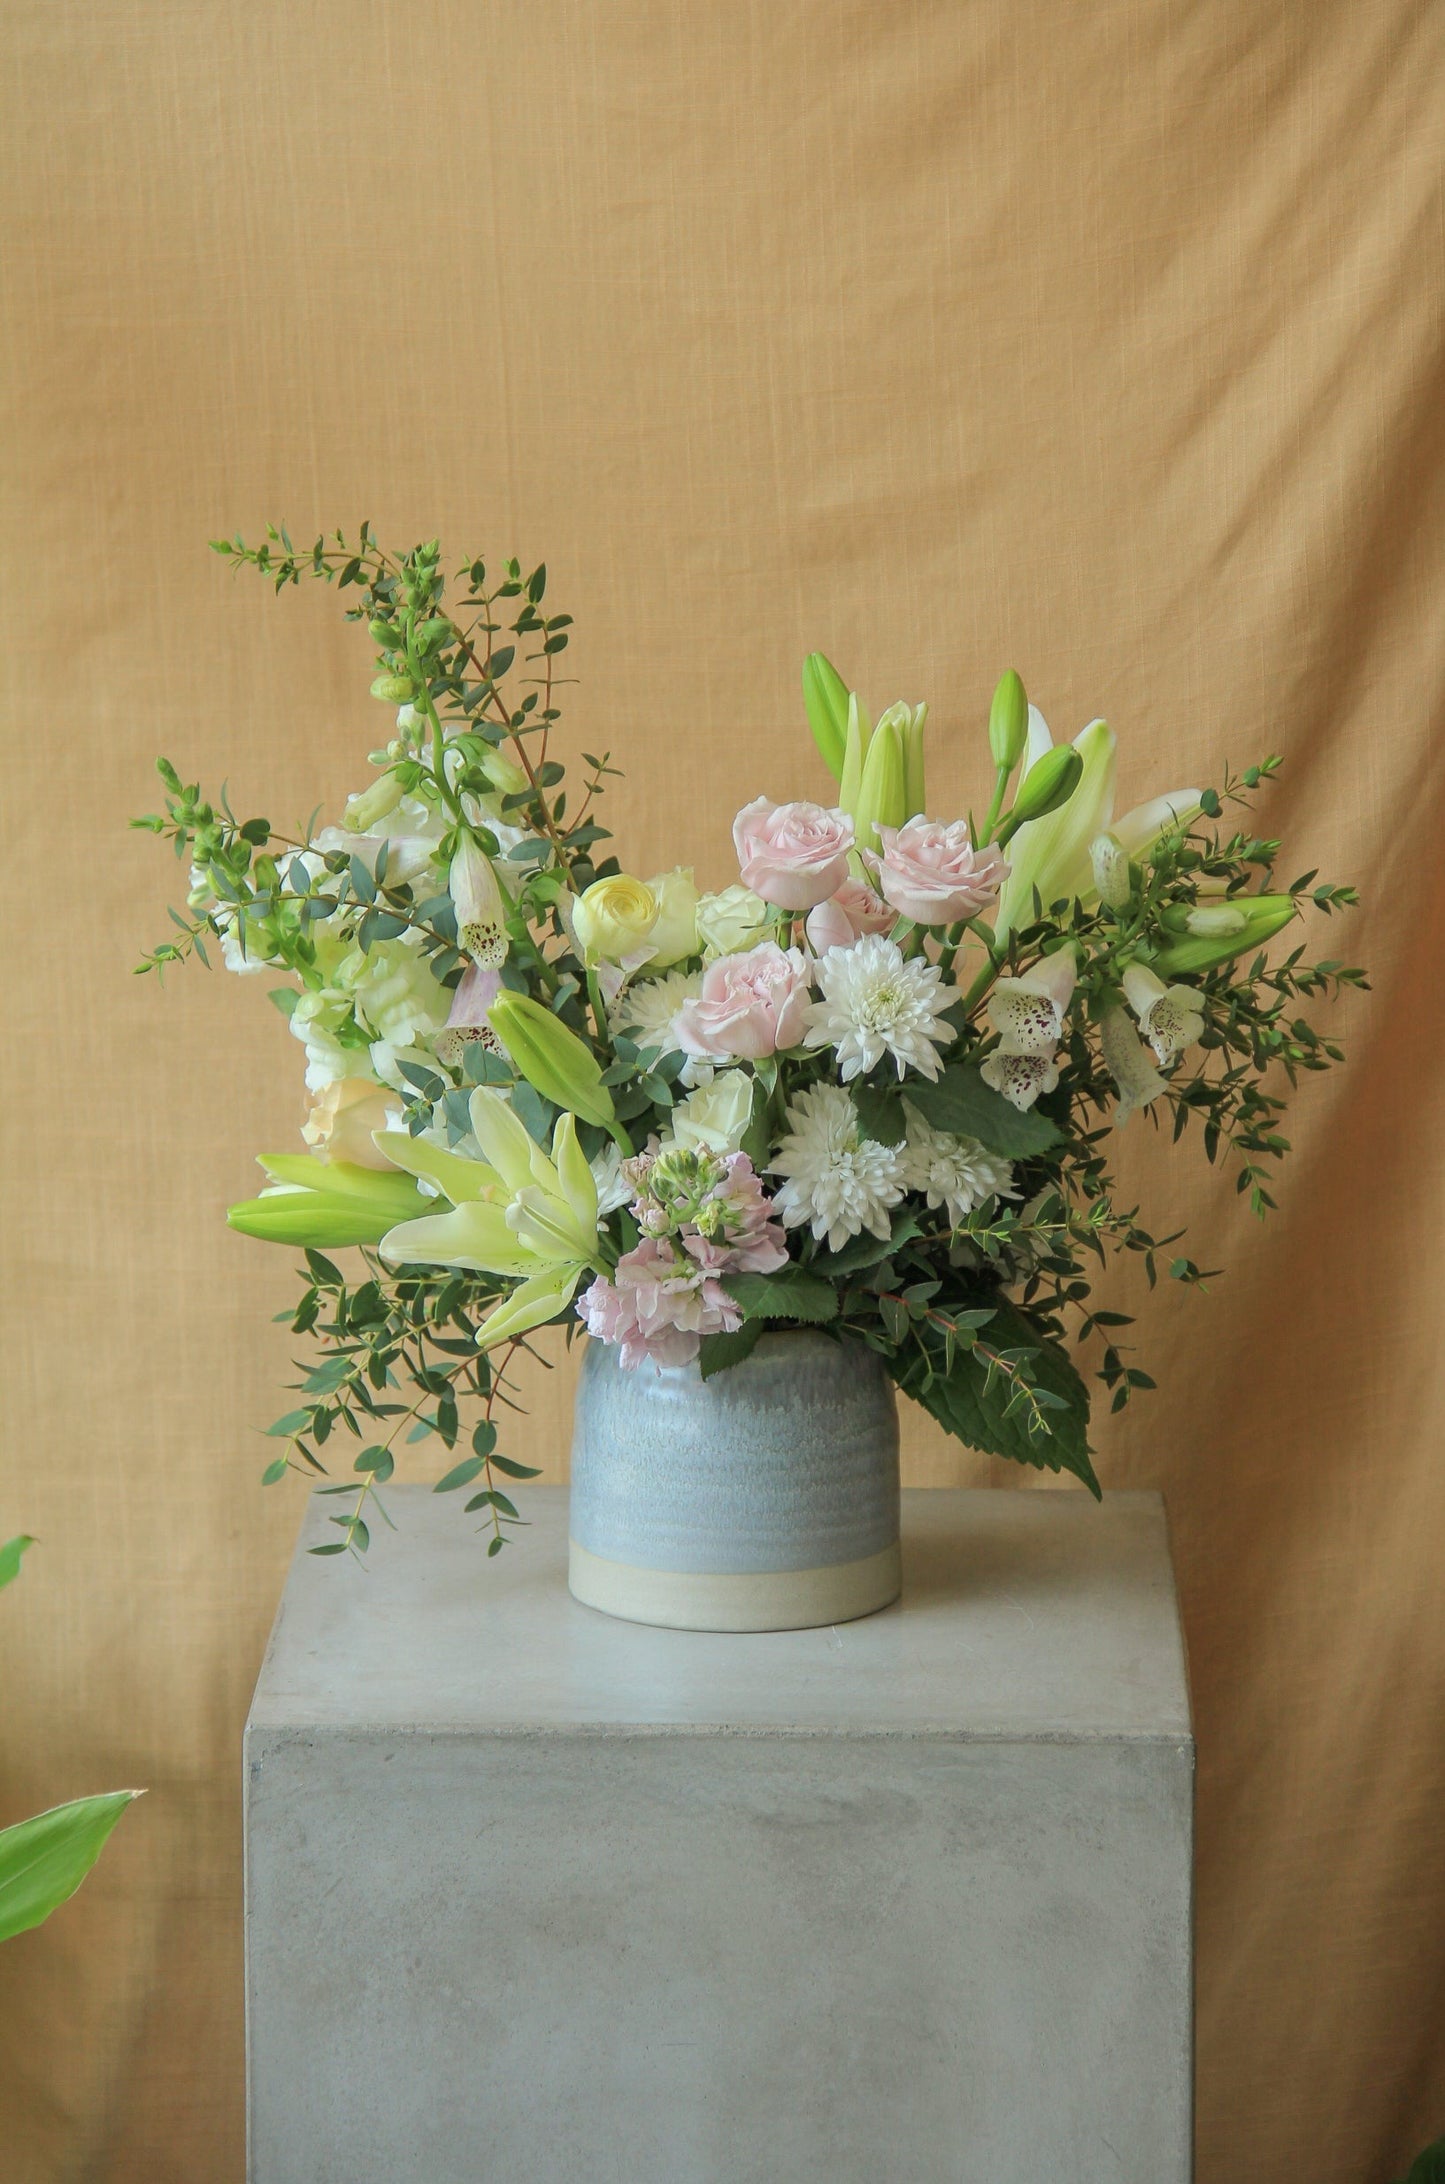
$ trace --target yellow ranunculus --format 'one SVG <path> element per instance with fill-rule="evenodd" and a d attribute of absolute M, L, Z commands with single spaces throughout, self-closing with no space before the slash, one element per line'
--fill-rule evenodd
<path fill-rule="evenodd" d="M 620 961 L 647 946 L 659 913 L 659 904 L 651 888 L 631 875 L 620 873 L 595 881 L 574 903 L 572 913 L 574 936 L 587 961 Z"/>
<path fill-rule="evenodd" d="M 646 944 L 654 951 L 649 960 L 650 968 L 660 970 L 671 966 L 698 952 L 697 911 L 699 897 L 692 869 L 678 867 L 654 877 L 647 883 L 657 905 L 656 917 Z"/>

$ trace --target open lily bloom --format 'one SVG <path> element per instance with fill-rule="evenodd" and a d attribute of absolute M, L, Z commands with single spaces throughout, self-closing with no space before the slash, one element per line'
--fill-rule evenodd
<path fill-rule="evenodd" d="M 519 1280 L 520 1286 L 482 1322 L 477 1339 L 482 1348 L 552 1319 L 570 1299 L 584 1273 L 597 1269 L 598 1198 L 595 1179 L 577 1138 L 574 1116 L 564 1112 L 555 1126 L 551 1158 L 532 1139 L 499 1089 L 482 1087 L 473 1092 L 469 1105 L 472 1129 L 484 1157 L 480 1161 L 399 1132 L 378 1132 L 375 1143 L 395 1165 L 431 1183 L 450 1201 L 450 1210 L 398 1224 L 381 1239 L 380 1255 L 394 1264 L 428 1264 L 480 1271 Z"/>
<path fill-rule="evenodd" d="M 995 931 L 1000 940 L 1032 919 L 1035 888 L 1046 912 L 1052 902 L 1076 897 L 1087 903 L 1095 898 L 1097 886 L 1091 847 L 1101 834 L 1110 833 L 1128 858 L 1140 859 L 1170 827 L 1187 824 L 1200 809 L 1200 791 L 1184 788 L 1144 802 L 1116 820 L 1113 815 L 1118 739 L 1105 721 L 1095 720 L 1072 740 L 1083 761 L 1083 772 L 1071 798 L 1057 810 L 1020 827 L 1009 845 L 1010 873 L 1000 895 Z M 1023 779 L 1054 742 L 1036 707 L 1031 706 Z"/>

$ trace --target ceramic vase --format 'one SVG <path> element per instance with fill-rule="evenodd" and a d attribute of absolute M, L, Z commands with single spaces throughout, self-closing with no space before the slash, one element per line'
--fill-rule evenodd
<path fill-rule="evenodd" d="M 833 1624 L 873 1613 L 896 1599 L 900 1591 L 898 1429 L 894 1389 L 877 1355 L 861 1344 L 805 1329 L 764 1333 L 750 1357 L 704 1382 L 696 1366 L 623 1368 L 616 1347 L 588 1342 L 576 1404 L 570 1499 L 570 1589 L 578 1601 L 631 1621 L 693 1630 L 764 1631 Z"/>

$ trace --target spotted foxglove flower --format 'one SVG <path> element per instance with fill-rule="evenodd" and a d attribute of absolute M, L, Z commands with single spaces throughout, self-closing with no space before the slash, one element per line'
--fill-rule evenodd
<path fill-rule="evenodd" d="M 1166 1081 L 1157 1071 L 1123 1008 L 1116 1006 L 1105 1011 L 1099 1024 L 1101 1052 L 1118 1088 L 1119 1098 L 1115 1114 L 1115 1125 L 1122 1129 L 1136 1109 L 1146 1106 L 1166 1090 Z"/>
<path fill-rule="evenodd" d="M 1055 1089 L 1059 1080 L 1058 1065 L 1052 1055 L 1012 1053 L 1000 1046 L 980 1065 L 980 1074 L 985 1082 L 1022 1112 L 1031 1108 L 1041 1094 Z"/>
<path fill-rule="evenodd" d="M 839 1086 L 823 1083 L 803 1091 L 787 1109 L 787 1129 L 769 1171 L 786 1179 L 772 1202 L 786 1227 L 811 1226 L 813 1236 L 835 1250 L 864 1229 L 883 1240 L 891 1234 L 890 1212 L 904 1194 L 902 1151 L 862 1137 L 853 1101 Z"/>
<path fill-rule="evenodd" d="M 1016 1197 L 1012 1164 L 970 1137 L 935 1129 L 907 1100 L 904 1104 L 907 1131 L 902 1160 L 902 1174 L 907 1190 L 923 1194 L 930 1208 L 945 1207 L 955 1228 L 990 1197 Z"/>
<path fill-rule="evenodd" d="M 879 934 L 866 934 L 851 947 L 830 949 L 818 962 L 817 979 L 823 998 L 811 1006 L 808 1031 L 812 1043 L 835 1048 L 844 1083 L 874 1067 L 886 1054 L 892 1057 L 900 1080 L 908 1068 L 935 1080 L 943 1067 L 937 1048 L 954 1040 L 956 1031 L 942 1016 L 958 997 L 955 990 L 944 983 L 941 971 L 921 957 L 905 958 L 898 944 Z"/>
<path fill-rule="evenodd" d="M 701 973 L 673 970 L 661 976 L 639 979 L 630 984 L 622 995 L 613 1019 L 616 1028 L 625 1032 L 639 1046 L 664 1053 L 678 1049 L 677 1020 L 684 1004 L 696 998 L 701 988 Z"/>
<path fill-rule="evenodd" d="M 1137 963 L 1124 970 L 1122 981 L 1126 999 L 1138 1019 L 1141 1032 L 1152 1048 L 1159 1064 L 1167 1065 L 1200 1038 L 1205 1025 L 1197 989 L 1181 985 L 1166 987 L 1154 972 Z"/>
<path fill-rule="evenodd" d="M 987 1013 L 993 1028 L 999 1033 L 1003 1052 L 1012 1055 L 1052 1056 L 1059 1042 L 1076 980 L 1076 961 L 1072 947 L 1067 945 L 1044 958 L 1023 976 L 998 978 L 991 993 Z"/>

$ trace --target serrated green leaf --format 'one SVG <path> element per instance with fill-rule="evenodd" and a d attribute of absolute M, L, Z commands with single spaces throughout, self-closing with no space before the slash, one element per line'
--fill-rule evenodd
<path fill-rule="evenodd" d="M 908 1097 L 926 1122 L 939 1129 L 975 1139 L 989 1150 L 1011 1159 L 1022 1159 L 1043 1152 L 1059 1142 L 1060 1134 L 1053 1124 L 1035 1111 L 1020 1111 L 984 1082 L 973 1064 L 952 1064 L 932 1083 L 921 1078 L 909 1080 Z"/>
<path fill-rule="evenodd" d="M 747 1321 L 736 1332 L 707 1335 L 702 1338 L 699 1353 L 699 1367 L 701 1378 L 705 1381 L 741 1362 L 750 1355 L 763 1331 L 764 1323 L 761 1319 Z"/>
<path fill-rule="evenodd" d="M 820 1325 L 838 1317 L 838 1297 L 831 1283 L 800 1269 L 773 1275 L 745 1273 L 725 1277 L 724 1285 L 742 1309 L 745 1321 L 782 1319 Z"/>
<path fill-rule="evenodd" d="M 889 1147 L 901 1144 L 907 1131 L 901 1095 L 896 1086 L 868 1084 L 856 1082 L 849 1088 L 863 1137 Z"/>

